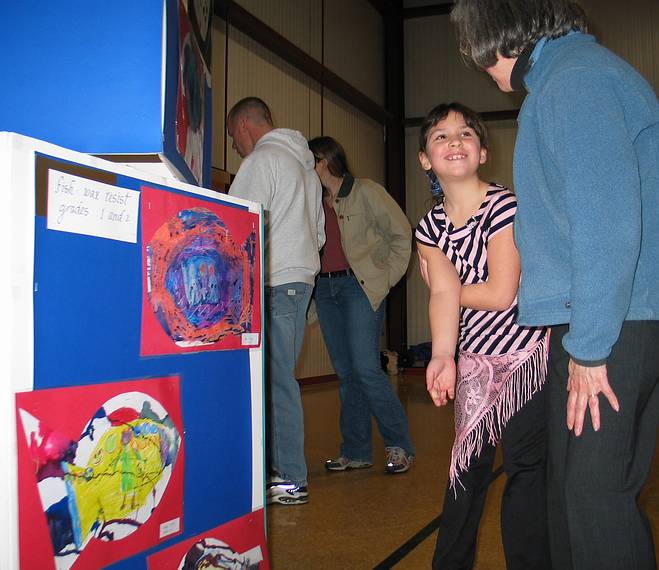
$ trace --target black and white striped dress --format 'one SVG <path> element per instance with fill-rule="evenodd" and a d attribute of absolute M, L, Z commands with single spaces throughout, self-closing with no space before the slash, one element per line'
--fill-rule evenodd
<path fill-rule="evenodd" d="M 415 231 L 415 240 L 425 245 L 440 248 L 456 268 L 462 284 L 476 284 L 486 282 L 488 278 L 487 251 L 488 242 L 499 232 L 513 223 L 517 205 L 515 194 L 502 186 L 491 184 L 485 198 L 478 211 L 461 227 L 455 228 L 444 211 L 443 204 L 438 204 L 421 219 Z M 477 354 L 494 355 L 505 354 L 519 350 L 536 343 L 544 337 L 546 328 L 538 327 L 523 327 L 516 324 L 517 298 L 505 311 L 490 311 L 461 308 L 459 346 L 460 350 Z"/>

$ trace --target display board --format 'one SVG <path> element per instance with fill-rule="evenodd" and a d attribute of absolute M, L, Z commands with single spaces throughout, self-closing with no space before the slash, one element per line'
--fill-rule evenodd
<path fill-rule="evenodd" d="M 166 0 L 166 23 L 164 117 L 163 144 L 163 158 L 185 179 L 207 187 L 210 186 L 212 125 L 212 102 L 210 58 L 212 5 L 210 0 Z"/>
<path fill-rule="evenodd" d="M 5 379 L 0 394 L 0 469 L 9 476 L 0 491 L 10 515 L 0 520 L 0 567 L 47 568 L 50 561 L 53 568 L 147 568 L 147 557 L 244 515 L 263 517 L 262 213 L 261 206 L 167 179 L 151 177 L 129 167 L 117 165 L 14 134 L 0 132 L 0 183 L 8 222 L 0 229 L 0 256 L 7 275 L 0 285 L 0 297 L 8 302 L 5 323 L 0 332 L 0 368 Z"/>
<path fill-rule="evenodd" d="M 3 86 L 3 104 L 0 108 L 0 128 L 83 152 L 99 155 L 115 155 L 114 159 L 209 188 L 211 177 L 212 108 L 210 62 L 212 3 L 208 0 L 117 0 L 101 3 L 70 0 L 66 2 L 0 2 L 0 21 L 6 23 L 6 37 L 0 55 L 0 68 L 8 70 Z"/>

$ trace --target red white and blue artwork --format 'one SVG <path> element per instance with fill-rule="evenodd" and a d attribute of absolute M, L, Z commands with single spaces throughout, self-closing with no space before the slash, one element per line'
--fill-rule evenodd
<path fill-rule="evenodd" d="M 151 188 L 142 187 L 141 200 L 144 292 L 143 297 L 141 355 L 146 356 L 210 350 L 257 347 L 261 341 L 259 220 L 258 215 L 218 202 Z"/>
<path fill-rule="evenodd" d="M 183 1 L 179 0 L 179 72 L 177 96 L 176 129 L 176 146 L 197 183 L 201 186 L 204 169 L 204 140 L 207 135 L 205 124 L 205 101 L 206 85 L 210 83 L 210 76 L 207 72 L 196 37 L 192 30 L 190 19 Z"/>
<path fill-rule="evenodd" d="M 182 525 L 183 458 L 183 435 L 178 376 L 145 380 L 35 391 L 16 394 L 16 402 L 19 468 L 19 535 L 21 568 L 55 569 L 59 570 L 97 568 L 144 550 L 181 531 Z"/>
<path fill-rule="evenodd" d="M 266 570 L 270 568 L 264 533 L 264 511 L 260 509 L 164 549 L 148 557 L 147 562 L 149 570 L 195 570 L 210 569 L 247 570 Z"/>

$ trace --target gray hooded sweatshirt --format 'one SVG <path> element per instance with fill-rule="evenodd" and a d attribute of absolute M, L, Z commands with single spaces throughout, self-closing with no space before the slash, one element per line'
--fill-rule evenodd
<path fill-rule="evenodd" d="M 314 158 L 305 139 L 300 132 L 287 129 L 274 129 L 260 138 L 253 150 L 243 161 L 229 190 L 229 195 L 261 203 L 265 211 L 265 243 L 266 259 L 265 286 L 276 286 L 294 282 L 302 282 L 313 285 L 315 276 L 320 268 L 319 251 L 325 243 L 324 219 L 321 184 L 314 169 Z"/>

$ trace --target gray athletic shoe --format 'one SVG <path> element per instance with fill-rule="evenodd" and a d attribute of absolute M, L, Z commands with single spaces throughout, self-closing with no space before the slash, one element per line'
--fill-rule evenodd
<path fill-rule="evenodd" d="M 387 454 L 387 458 L 385 468 L 385 472 L 388 474 L 394 474 L 403 473 L 409 470 L 415 456 L 410 455 L 403 449 L 399 447 L 385 447 L 385 451 Z"/>
<path fill-rule="evenodd" d="M 334 459 L 330 459 L 325 462 L 325 468 L 329 471 L 342 471 L 356 469 L 363 469 L 372 467 L 373 463 L 364 461 L 353 460 L 343 456 L 340 456 Z"/>

